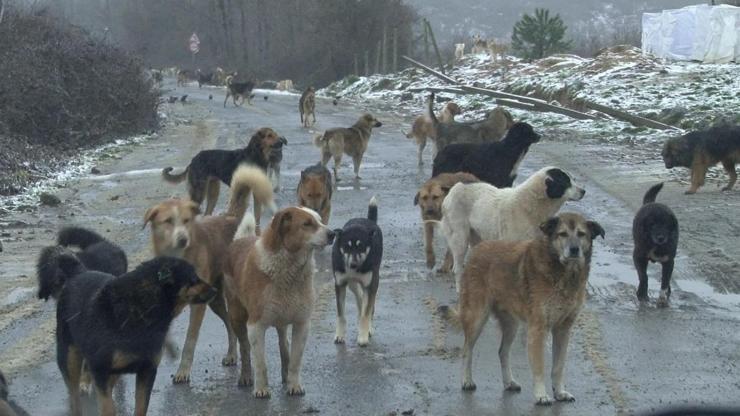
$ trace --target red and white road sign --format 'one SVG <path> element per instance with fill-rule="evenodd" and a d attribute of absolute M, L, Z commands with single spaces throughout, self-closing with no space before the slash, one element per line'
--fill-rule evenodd
<path fill-rule="evenodd" d="M 194 54 L 198 53 L 200 41 L 196 33 L 193 33 L 189 40 L 189 47 L 190 51 Z"/>

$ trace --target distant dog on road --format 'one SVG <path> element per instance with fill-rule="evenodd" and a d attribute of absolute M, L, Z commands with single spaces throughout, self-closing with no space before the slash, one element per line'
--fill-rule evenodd
<path fill-rule="evenodd" d="M 433 269 L 435 262 L 435 258 L 433 242 L 435 224 L 431 221 L 440 221 L 442 218 L 442 203 L 452 187 L 458 183 L 469 183 L 478 182 L 478 180 L 474 175 L 463 172 L 455 173 L 444 173 L 430 179 L 423 184 L 415 196 L 414 200 L 414 204 L 419 206 L 424 227 L 426 264 L 429 269 Z M 444 261 L 444 263 L 438 271 L 446 273 L 450 271 L 452 266 L 452 255 L 448 249 Z"/>
<path fill-rule="evenodd" d="M 228 251 L 228 258 L 224 266 L 228 313 L 239 342 L 242 366 L 239 381 L 239 385 L 250 385 L 252 381 L 250 350 L 255 362 L 254 394 L 255 398 L 270 398 L 270 393 L 265 355 L 265 332 L 270 327 L 277 328 L 282 369 L 282 376 L 288 395 L 305 395 L 300 375 L 304 350 L 308 337 L 314 298 L 313 276 L 315 267 L 314 252 L 332 243 L 335 233 L 321 223 L 319 215 L 308 208 L 290 207 L 277 212 L 258 240 L 252 231 L 237 234 Z M 289 347 L 287 338 L 288 326 L 293 328 Z M 254 229 L 242 223 L 239 230 Z"/>
<path fill-rule="evenodd" d="M 453 264 L 457 290 L 459 291 L 465 256 L 469 246 L 485 240 L 522 240 L 535 238 L 540 234 L 539 225 L 555 214 L 568 201 L 576 201 L 582 199 L 586 191 L 575 184 L 570 175 L 561 169 L 554 167 L 547 167 L 540 170 L 515 188 L 497 188 L 485 182 L 481 182 L 469 184 L 459 183 L 453 186 L 442 205 L 442 229 L 453 257 Z"/>
<path fill-rule="evenodd" d="M 135 415 L 146 415 L 150 397 L 170 324 L 183 308 L 190 304 L 207 303 L 216 295 L 216 290 L 198 278 L 194 268 L 184 260 L 168 257 L 159 257 L 143 263 L 131 272 L 118 276 L 87 270 L 76 256 L 63 252 L 56 261 L 66 279 L 62 281 L 44 282 L 53 287 L 53 292 L 59 293 L 57 305 L 57 362 L 69 391 L 71 415 L 81 416 L 80 379 L 83 361 L 89 367 L 96 388 L 100 415 L 115 415 L 112 391 L 121 374 L 136 373 Z"/>
<path fill-rule="evenodd" d="M 332 263 L 335 285 L 337 312 L 337 321 L 335 343 L 340 344 L 345 343 L 346 331 L 346 320 L 344 312 L 346 290 L 348 286 L 354 294 L 356 299 L 359 319 L 357 344 L 362 347 L 368 345 L 370 336 L 374 333 L 373 323 L 375 304 L 380 277 L 379 273 L 383 250 L 383 244 L 382 231 L 377 224 L 378 208 L 376 200 L 373 196 L 369 204 L 367 218 L 355 218 L 348 221 L 342 229 L 335 230 L 336 236 L 332 253 Z"/>
<path fill-rule="evenodd" d="M 414 138 L 418 146 L 418 165 L 423 166 L 422 153 L 427 143 L 427 139 L 431 139 L 433 143 L 433 147 L 432 160 L 438 152 L 436 139 L 437 135 L 434 123 L 428 115 L 421 115 L 416 118 L 414 122 L 410 133 L 402 132 L 409 139 Z M 450 123 L 454 121 L 454 117 L 462 113 L 461 109 L 455 102 L 448 102 L 437 117 L 439 123 Z"/>
<path fill-rule="evenodd" d="M 660 295 L 658 301 L 658 306 L 667 306 L 671 291 L 670 283 L 676 254 L 679 235 L 678 221 L 671 209 L 666 205 L 655 202 L 656 197 L 663 186 L 663 182 L 650 188 L 646 193 L 643 199 L 643 205 L 636 214 L 633 223 L 633 238 L 634 242 L 633 261 L 639 277 L 639 286 L 637 292 L 638 299 L 642 301 L 648 300 L 648 279 L 647 272 L 648 262 L 658 262 L 662 264 L 662 274 Z"/>
<path fill-rule="evenodd" d="M 732 189 L 737 179 L 736 164 L 740 162 L 740 126 L 721 126 L 699 131 L 695 131 L 679 137 L 669 139 L 665 142 L 662 152 L 662 156 L 667 170 L 676 167 L 688 167 L 691 171 L 691 185 L 685 194 L 694 194 L 705 182 L 706 173 L 709 168 L 721 162 L 730 179 L 728 185 L 721 189 L 726 192 Z"/>
<path fill-rule="evenodd" d="M 125 252 L 117 245 L 109 241 L 93 231 L 80 227 L 66 227 L 59 231 L 57 238 L 57 246 L 51 246 L 43 248 L 37 262 L 37 274 L 39 286 L 38 298 L 46 300 L 50 297 L 57 300 L 59 293 L 54 290 L 62 287 L 61 283 L 70 277 L 63 274 L 64 270 L 55 262 L 65 254 L 76 257 L 88 270 L 110 274 L 114 276 L 119 276 L 127 272 L 127 258 Z M 80 250 L 75 252 L 69 249 L 77 246 Z"/>
<path fill-rule="evenodd" d="M 200 89 L 203 85 L 209 84 L 212 84 L 214 80 L 214 73 L 212 72 L 203 73 L 199 68 L 196 72 L 198 85 Z"/>
<path fill-rule="evenodd" d="M 471 173 L 483 181 L 497 187 L 510 187 L 516 178 L 519 166 L 526 155 L 530 146 L 540 140 L 540 135 L 536 133 L 530 125 L 519 121 L 511 127 L 504 138 L 498 142 L 479 144 L 452 144 L 442 149 L 434 160 L 432 177 L 444 173 L 452 173 L 460 171 Z"/>
<path fill-rule="evenodd" d="M 455 44 L 455 59 L 458 61 L 462 60 L 464 56 L 465 44 L 463 43 L 459 43 Z"/>
<path fill-rule="evenodd" d="M 433 92 L 428 99 L 428 117 L 432 120 L 432 124 L 435 130 L 434 140 L 437 151 L 440 152 L 449 145 L 453 144 L 470 143 L 474 143 L 479 144 L 499 141 L 509 129 L 514 126 L 514 120 L 510 113 L 502 107 L 497 107 L 489 113 L 485 119 L 471 122 L 455 122 L 454 120 L 444 123 L 436 117 L 433 111 L 434 96 Z"/>
<path fill-rule="evenodd" d="M 333 187 L 331 173 L 327 168 L 318 163 L 309 167 L 302 171 L 297 190 L 298 204 L 316 211 L 320 215 L 323 224 L 328 225 L 331 212 L 331 200 L 333 192 Z"/>
<path fill-rule="evenodd" d="M 316 120 L 315 111 L 315 90 L 313 86 L 309 86 L 302 94 L 299 100 L 299 109 L 301 121 L 303 127 L 309 127 L 309 115 L 312 119 L 311 125 L 315 124 Z"/>
<path fill-rule="evenodd" d="M 553 333 L 553 347 L 552 388 L 555 400 L 570 402 L 576 399 L 565 389 L 564 374 L 570 331 L 585 301 L 594 239 L 598 236 L 604 237 L 605 233 L 600 224 L 573 213 L 562 213 L 540 224 L 541 237 L 523 241 L 484 241 L 474 248 L 463 276 L 459 302 L 459 312 L 446 308 L 441 312 L 452 312 L 449 317 L 461 325 L 464 332 L 462 389 L 467 390 L 477 389 L 472 377 L 473 348 L 490 315 L 494 315 L 500 324 L 502 335 L 499 353 L 504 390 L 520 392 L 521 387 L 513 378 L 509 355 L 521 320 L 527 323 L 527 350 L 534 383 L 534 396 L 536 405 L 549 405 L 553 402 L 545 387 L 545 352 L 547 335 Z"/>
<path fill-rule="evenodd" d="M 344 152 L 352 157 L 354 166 L 355 178 L 360 180 L 359 171 L 363 156 L 367 149 L 373 127 L 382 127 L 382 123 L 371 114 L 365 112 L 351 128 L 334 128 L 325 131 L 323 135 L 319 135 L 314 138 L 314 144 L 322 150 L 321 164 L 325 167 L 333 156 L 334 162 L 333 166 L 335 181 L 339 181 L 338 170 Z"/>
<path fill-rule="evenodd" d="M 256 165 L 267 173 L 272 163 L 272 168 L 275 168 L 274 161 L 282 159 L 282 148 L 287 143 L 286 139 L 270 128 L 265 127 L 258 130 L 251 138 L 248 144 L 244 149 L 232 150 L 203 150 L 194 157 L 184 171 L 178 174 L 172 174 L 173 167 L 164 168 L 162 172 L 163 179 L 170 183 L 180 183 L 187 178 L 189 198 L 199 206 L 207 197 L 207 203 L 205 215 L 211 215 L 217 202 L 220 189 L 220 181 L 229 186 L 232 180 L 233 173 L 239 165 L 244 164 Z M 258 223 L 261 211 L 261 204 L 255 202 L 255 213 Z M 279 161 L 277 167 L 277 176 L 279 179 Z"/>
<path fill-rule="evenodd" d="M 240 82 L 234 80 L 234 76 L 226 76 L 226 94 L 224 102 L 224 109 L 230 96 L 232 99 L 234 106 L 241 105 L 237 103 L 240 98 L 242 103 L 245 101 L 251 105 L 251 99 L 253 96 L 252 92 L 255 87 L 255 82 L 252 81 Z"/>

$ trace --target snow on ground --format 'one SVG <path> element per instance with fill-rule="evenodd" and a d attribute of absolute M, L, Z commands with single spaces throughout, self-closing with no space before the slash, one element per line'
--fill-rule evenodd
<path fill-rule="evenodd" d="M 572 55 L 555 55 L 529 64 L 511 57 L 508 68 L 493 63 L 488 55 L 468 55 L 447 74 L 465 84 L 540 98 L 588 112 L 578 106 L 577 99 L 581 98 L 670 124 L 683 129 L 701 128 L 723 121 L 740 123 L 740 64 L 711 65 L 681 62 L 665 62 L 649 56 L 643 56 L 638 47 L 618 46 L 605 50 L 595 58 L 587 59 Z M 398 73 L 365 77 L 348 77 L 319 91 L 319 95 L 336 96 L 355 101 L 376 100 L 409 116 L 424 113 L 426 92 L 412 92 L 410 89 L 447 86 L 444 82 L 415 68 L 407 68 Z M 555 138 L 567 131 L 569 135 L 584 139 L 596 139 L 599 143 L 660 145 L 669 132 L 636 126 L 604 116 L 603 120 L 576 120 L 559 114 L 530 112 L 510 109 L 515 118 L 529 122 Z M 452 99 L 464 108 L 463 119 L 479 118 L 496 105 L 490 97 L 475 95 L 458 95 L 440 92 L 440 100 Z M 443 106 L 438 102 L 435 107 L 438 111 Z"/>

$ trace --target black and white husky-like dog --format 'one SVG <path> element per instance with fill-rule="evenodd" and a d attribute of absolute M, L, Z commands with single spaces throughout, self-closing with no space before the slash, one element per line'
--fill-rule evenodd
<path fill-rule="evenodd" d="M 379 284 L 379 271 L 383 253 L 382 231 L 377 224 L 378 210 L 376 199 L 374 196 L 369 203 L 367 218 L 355 218 L 348 221 L 342 229 L 336 229 L 336 238 L 333 246 L 332 263 L 334 276 L 337 307 L 337 321 L 335 343 L 340 344 L 345 342 L 346 330 L 346 323 L 344 308 L 347 286 L 354 293 L 357 303 L 359 319 L 357 344 L 362 347 L 366 346 L 373 331 L 373 320 L 376 296 Z"/>

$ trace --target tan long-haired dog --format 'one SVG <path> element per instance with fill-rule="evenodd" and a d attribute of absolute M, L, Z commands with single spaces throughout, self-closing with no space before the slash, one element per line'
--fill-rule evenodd
<path fill-rule="evenodd" d="M 331 212 L 331 201 L 333 190 L 331 172 L 319 163 L 301 171 L 301 175 L 297 190 L 298 204 L 311 209 L 319 213 L 323 224 L 328 225 Z"/>
<path fill-rule="evenodd" d="M 228 319 L 221 289 L 224 257 L 228 247 L 247 208 L 249 195 L 253 192 L 255 200 L 267 205 L 273 213 L 275 208 L 272 186 L 269 179 L 261 168 L 252 166 L 242 165 L 234 171 L 231 187 L 231 197 L 227 213 L 223 215 L 198 217 L 199 211 L 198 203 L 183 199 L 171 199 L 147 209 L 144 219 L 144 226 L 150 222 L 154 255 L 165 255 L 183 258 L 194 266 L 199 277 L 210 285 L 218 289 L 219 293 L 209 305 L 224 323 L 226 327 L 229 341 L 229 349 L 222 361 L 222 365 L 234 365 L 236 361 L 236 341 Z M 188 382 L 199 331 L 205 314 L 206 305 L 191 305 L 189 326 L 179 368 L 173 379 L 175 383 Z"/>
<path fill-rule="evenodd" d="M 266 230 L 257 240 L 252 232 L 241 233 L 242 227 L 250 230 L 251 226 L 241 227 L 236 239 L 231 245 L 225 269 L 226 295 L 230 320 L 239 342 L 242 364 L 239 385 L 248 385 L 252 384 L 250 349 L 254 355 L 255 363 L 254 396 L 258 398 L 270 398 L 265 357 L 265 332 L 268 327 L 276 327 L 278 332 L 283 381 L 287 383 L 287 394 L 292 395 L 301 395 L 305 393 L 301 383 L 300 374 L 302 358 L 308 335 L 314 299 L 313 276 L 315 265 L 313 256 L 314 251 L 332 243 L 335 233 L 322 224 L 318 214 L 307 208 L 290 207 L 277 212 Z M 287 344 L 287 328 L 290 324 L 292 328 L 291 346 Z"/>
<path fill-rule="evenodd" d="M 314 138 L 314 144 L 321 149 L 322 153 L 321 160 L 321 165 L 325 166 L 333 156 L 334 162 L 333 166 L 335 181 L 339 181 L 338 170 L 344 153 L 352 157 L 354 166 L 355 178 L 360 180 L 359 173 L 360 167 L 364 153 L 367 149 L 373 127 L 381 127 L 382 123 L 369 113 L 364 113 L 352 127 L 346 128 L 334 128 L 325 131 L 323 135 L 319 135 Z"/>
<path fill-rule="evenodd" d="M 434 139 L 436 136 L 436 130 L 433 122 L 429 115 L 421 115 L 416 118 L 414 122 L 410 133 L 402 132 L 406 137 L 415 139 L 418 146 L 418 166 L 423 165 L 422 154 L 428 139 Z M 436 117 L 440 123 L 447 123 L 454 121 L 454 117 L 462 113 L 461 109 L 455 102 L 448 102 Z M 433 140 L 434 148 L 433 146 L 432 161 L 438 152 L 436 144 Z"/>
<path fill-rule="evenodd" d="M 570 331 L 585 301 L 587 281 L 590 269 L 593 238 L 606 235 L 603 228 L 597 223 L 574 213 L 562 213 L 541 224 L 542 237 L 533 240 L 517 241 L 484 241 L 477 245 L 473 250 L 463 276 L 459 302 L 459 312 L 448 309 L 464 330 L 462 390 L 474 390 L 476 386 L 472 377 L 473 348 L 491 313 L 496 317 L 501 326 L 502 338 L 499 351 L 504 389 L 518 392 L 522 389 L 513 378 L 510 365 L 509 354 L 520 320 L 527 323 L 527 350 L 534 383 L 535 404 L 548 405 L 553 403 L 545 388 L 544 375 L 545 344 L 548 333 L 553 333 L 553 352 L 552 385 L 556 401 L 574 401 L 574 397 L 564 389 L 564 369 Z"/>

